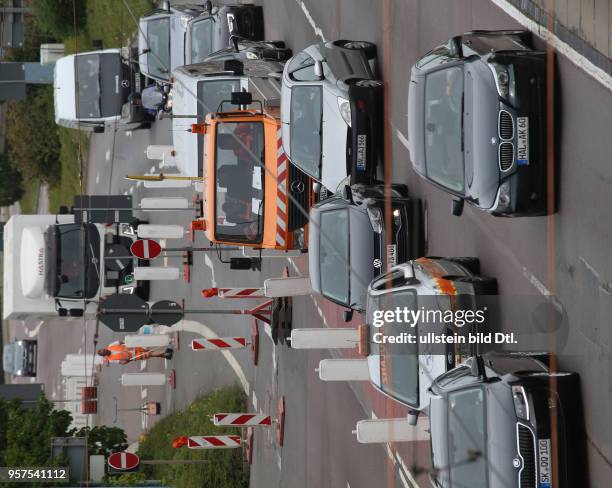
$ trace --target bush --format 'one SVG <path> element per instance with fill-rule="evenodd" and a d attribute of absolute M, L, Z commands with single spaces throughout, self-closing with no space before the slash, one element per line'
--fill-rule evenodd
<path fill-rule="evenodd" d="M 56 126 L 54 120 L 53 89 L 50 85 L 41 87 L 28 87 L 28 97 L 24 100 L 8 103 L 7 112 L 7 124 L 6 135 L 12 162 L 15 168 L 19 170 L 25 179 L 38 179 L 50 183 L 58 182 L 61 176 L 59 156 L 60 145 Z"/>
<path fill-rule="evenodd" d="M 32 5 L 34 9 L 34 17 L 37 28 L 42 32 L 47 34 L 57 39 L 62 39 L 67 36 L 75 34 L 75 24 L 77 29 L 85 24 L 86 16 L 86 2 L 82 0 L 34 0 Z"/>

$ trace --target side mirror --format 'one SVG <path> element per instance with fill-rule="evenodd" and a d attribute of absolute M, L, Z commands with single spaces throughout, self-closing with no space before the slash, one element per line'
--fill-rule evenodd
<path fill-rule="evenodd" d="M 343 310 L 343 318 L 344 322 L 349 322 L 352 320 L 353 316 L 353 309 Z"/>
<path fill-rule="evenodd" d="M 455 36 L 449 40 L 449 47 L 450 55 L 453 57 L 462 57 L 461 36 Z"/>
<path fill-rule="evenodd" d="M 69 313 L 70 317 L 83 317 L 84 313 L 84 310 L 82 309 L 69 309 Z"/>
<path fill-rule="evenodd" d="M 212 2 L 209 0 L 207 0 L 205 3 L 205 7 L 208 12 L 211 13 L 213 6 L 212 7 Z"/>
<path fill-rule="evenodd" d="M 68 310 L 64 308 L 58 308 L 57 310 L 59 318 L 60 317 L 67 317 L 68 315 Z"/>
<path fill-rule="evenodd" d="M 161 3 L 161 9 L 165 10 L 169 12 L 170 12 L 170 4 L 169 0 L 163 0 Z"/>
<path fill-rule="evenodd" d="M 471 374 L 476 377 L 482 378 L 486 383 L 487 379 L 483 356 L 477 355 L 472 360 L 470 367 Z"/>
<path fill-rule="evenodd" d="M 324 78 L 323 71 L 323 66 L 321 61 L 317 60 L 314 65 L 314 72 L 316 76 L 320 79 L 322 79 Z"/>
<path fill-rule="evenodd" d="M 322 184 L 316 181 L 313 181 L 312 187 L 312 191 L 316 194 L 319 194 L 321 190 Z"/>
<path fill-rule="evenodd" d="M 239 106 L 247 106 L 253 103 L 252 93 L 248 92 L 231 92 L 231 104 Z"/>
<path fill-rule="evenodd" d="M 341 194 L 342 198 L 350 202 L 354 201 L 353 200 L 352 190 L 350 186 L 346 185 L 342 188 Z"/>
<path fill-rule="evenodd" d="M 235 52 L 239 53 L 239 40 L 237 36 L 232 35 L 230 38 L 231 42 Z"/>
<path fill-rule="evenodd" d="M 419 412 L 418 410 L 409 410 L 407 414 L 407 419 L 408 423 L 412 426 L 416 426 L 418 420 Z"/>
<path fill-rule="evenodd" d="M 464 199 L 462 198 L 453 198 L 452 203 L 452 215 L 457 216 L 461 216 L 463 212 L 464 206 Z"/>

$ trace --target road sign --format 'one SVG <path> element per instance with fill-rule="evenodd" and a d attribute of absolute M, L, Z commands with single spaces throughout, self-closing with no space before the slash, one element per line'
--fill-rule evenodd
<path fill-rule="evenodd" d="M 146 301 L 136 295 L 119 293 L 110 296 L 100 303 L 98 309 L 98 314 L 100 321 L 116 332 L 137 332 L 141 327 L 149 322 L 149 307 Z"/>
<path fill-rule="evenodd" d="M 130 452 L 124 451 L 120 451 L 122 452 L 117 452 L 110 455 L 107 460 L 108 465 L 112 468 L 121 471 L 126 471 L 133 470 L 137 468 L 140 462 L 138 455 Z"/>
<path fill-rule="evenodd" d="M 154 259 L 159 256 L 162 251 L 160 244 L 156 241 L 152 239 L 138 239 L 131 245 L 130 250 L 131 254 L 140 259 L 147 260 Z"/>
<path fill-rule="evenodd" d="M 162 325 L 171 326 L 178 322 L 183 318 L 184 314 L 182 307 L 176 302 L 168 300 L 162 300 L 152 304 L 150 312 L 150 318 L 156 323 Z"/>

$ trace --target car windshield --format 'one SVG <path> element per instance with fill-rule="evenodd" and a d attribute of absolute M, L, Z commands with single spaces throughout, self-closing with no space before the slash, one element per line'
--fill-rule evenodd
<path fill-rule="evenodd" d="M 462 122 L 463 110 L 462 106 L 463 94 L 463 68 L 455 66 L 444 70 L 436 71 L 428 75 L 426 79 L 425 92 L 424 120 L 425 126 L 425 156 L 427 176 L 437 183 L 457 193 L 464 193 L 464 164 Z"/>
<path fill-rule="evenodd" d="M 147 28 L 148 49 L 151 51 L 147 54 L 147 64 L 149 72 L 152 76 L 168 79 L 170 66 L 170 22 L 168 17 L 164 17 L 148 21 Z"/>
<path fill-rule="evenodd" d="M 380 388 L 390 396 L 405 404 L 417 406 L 419 402 L 418 397 L 418 344 L 389 343 L 381 342 L 383 338 L 391 336 L 395 337 L 404 332 L 416 334 L 417 328 L 411 328 L 408 324 L 384 321 L 381 317 L 383 311 L 394 311 L 398 308 L 413 310 L 417 310 L 417 293 L 412 289 L 404 289 L 378 295 L 369 295 L 367 304 L 366 317 L 370 332 L 371 352 L 377 351 L 380 356 Z M 374 342 L 374 334 L 383 334 L 378 336 L 378 341 Z"/>
<path fill-rule="evenodd" d="M 483 488 L 487 486 L 486 454 L 485 407 L 484 390 L 479 387 L 449 393 L 448 399 L 448 442 L 450 486 L 458 488 L 466 487 Z"/>
<path fill-rule="evenodd" d="M 215 140 L 216 165 L 215 169 L 216 191 L 216 203 L 215 238 L 230 242 L 261 242 L 263 231 L 265 165 L 263 124 L 259 122 L 228 122 L 217 125 Z"/>
<path fill-rule="evenodd" d="M 290 146 L 291 162 L 312 177 L 320 179 L 320 169 L 322 136 L 321 132 L 322 120 L 322 96 L 321 87 L 315 86 L 294 86 L 291 90 L 290 122 L 291 126 Z"/>
<path fill-rule="evenodd" d="M 203 19 L 192 24 L 191 29 L 191 36 L 190 63 L 198 63 L 202 61 L 211 54 L 213 47 L 212 43 L 213 23 L 211 19 Z"/>
<path fill-rule="evenodd" d="M 56 287 L 58 297 L 69 298 L 90 298 L 97 293 L 99 286 L 99 240 L 96 236 L 97 231 L 94 225 L 88 226 L 76 224 L 55 225 L 57 252 Z"/>
<path fill-rule="evenodd" d="M 100 103 L 101 96 L 100 81 L 100 56 L 96 54 L 94 55 L 85 55 L 75 56 L 76 74 L 75 82 L 78 86 L 76 103 L 78 116 L 81 118 L 97 118 L 101 116 Z"/>
<path fill-rule="evenodd" d="M 325 211 L 321 213 L 319 233 L 320 238 L 319 249 L 320 285 L 322 295 L 341 303 L 348 304 L 349 300 L 349 275 L 350 271 L 349 262 L 349 214 L 347 209 Z"/>

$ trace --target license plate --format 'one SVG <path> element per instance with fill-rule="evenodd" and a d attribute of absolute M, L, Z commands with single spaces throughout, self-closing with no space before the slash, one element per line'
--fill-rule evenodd
<path fill-rule="evenodd" d="M 397 263 L 397 247 L 395 244 L 391 244 L 386 246 L 386 253 L 388 266 L 395 266 Z"/>
<path fill-rule="evenodd" d="M 517 117 L 517 165 L 529 165 L 529 122 L 528 117 Z"/>
<path fill-rule="evenodd" d="M 551 488 L 552 484 L 551 477 L 551 452 L 550 439 L 539 439 L 538 442 L 539 475 L 539 488 Z"/>
<path fill-rule="evenodd" d="M 136 74 L 135 77 L 135 92 L 137 93 L 141 93 L 141 78 L 139 74 Z"/>
<path fill-rule="evenodd" d="M 366 161 L 367 139 L 367 135 L 357 135 L 357 151 L 356 166 L 359 171 L 365 171 L 366 167 Z"/>

